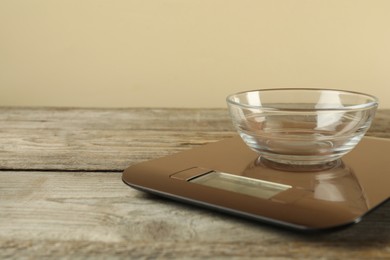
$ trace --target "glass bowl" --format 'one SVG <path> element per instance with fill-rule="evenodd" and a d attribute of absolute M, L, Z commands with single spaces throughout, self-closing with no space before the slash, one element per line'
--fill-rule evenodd
<path fill-rule="evenodd" d="M 243 140 L 250 148 L 259 153 L 264 160 L 283 165 L 325 165 L 338 159 L 353 149 L 359 142 L 369 128 L 374 117 L 378 102 L 377 98 L 367 94 L 342 90 L 322 89 L 288 88 L 290 89 L 267 89 L 247 91 L 229 95 L 227 99 L 228 108 L 234 125 Z"/>

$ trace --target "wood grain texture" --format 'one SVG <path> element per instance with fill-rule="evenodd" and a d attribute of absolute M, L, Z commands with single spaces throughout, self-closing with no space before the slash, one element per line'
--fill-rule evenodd
<path fill-rule="evenodd" d="M 120 171 L 131 164 L 163 156 L 191 148 L 200 145 L 224 139 L 235 134 L 226 109 L 115 109 L 27 108 L 0 108 L 0 169 L 71 170 L 106 171 Z M 390 110 L 378 111 L 377 115 L 368 135 L 390 138 Z"/>
<path fill-rule="evenodd" d="M 178 259 L 187 258 L 223 257 L 290 258 L 302 259 L 309 258 L 342 259 L 370 259 L 390 257 L 390 203 L 385 204 L 359 224 L 337 232 L 318 234 L 298 234 L 278 229 L 174 202 L 145 194 L 129 188 L 122 183 L 120 173 L 66 172 L 17 172 L 1 171 L 0 176 L 0 258 L 38 258 L 45 257 L 56 258 L 61 257 L 72 258 L 174 258 Z"/>
<path fill-rule="evenodd" d="M 390 259 L 390 202 L 384 205 L 369 215 L 359 224 L 343 230 L 328 233 L 303 235 L 151 196 L 127 187 L 121 180 L 121 171 L 129 165 L 181 151 L 229 137 L 235 134 L 225 109 L 88 109 L 66 108 L 0 108 L 0 259 L 38 259 L 42 258 L 59 259 L 126 259 L 130 258 L 195 259 L 203 258 L 268 259 Z M 379 110 L 368 135 L 390 138 L 390 110 Z"/>
<path fill-rule="evenodd" d="M 178 152 L 196 146 L 226 138 L 233 135 L 234 131 L 228 118 L 226 110 L 218 109 L 114 109 L 110 110 L 94 109 L 28 109 L 0 108 L 0 169 L 79 170 L 93 170 L 121 171 L 130 164 Z"/>

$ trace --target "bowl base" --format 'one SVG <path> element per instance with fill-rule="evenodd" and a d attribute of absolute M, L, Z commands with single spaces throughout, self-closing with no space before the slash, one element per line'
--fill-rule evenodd
<path fill-rule="evenodd" d="M 337 167 L 342 163 L 341 159 L 336 159 L 332 161 L 320 162 L 312 162 L 308 163 L 307 161 L 275 160 L 270 159 L 263 156 L 260 156 L 257 162 L 263 166 L 275 169 L 284 171 L 299 172 L 314 172 L 327 170 L 332 168 Z"/>

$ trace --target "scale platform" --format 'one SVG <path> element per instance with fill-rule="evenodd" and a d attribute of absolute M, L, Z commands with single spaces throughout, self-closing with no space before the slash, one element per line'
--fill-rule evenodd
<path fill-rule="evenodd" d="M 390 171 L 389 167 L 390 139 L 364 137 L 355 149 L 336 162 L 326 170 L 318 171 L 292 169 L 288 171 L 269 166 L 260 156 L 245 145 L 239 136 L 209 144 L 190 150 L 128 167 L 124 172 L 122 178 L 127 185 L 139 190 L 198 205 L 255 220 L 271 224 L 304 231 L 312 231 L 332 229 L 350 225 L 358 222 L 369 212 L 389 199 L 390 195 Z"/>

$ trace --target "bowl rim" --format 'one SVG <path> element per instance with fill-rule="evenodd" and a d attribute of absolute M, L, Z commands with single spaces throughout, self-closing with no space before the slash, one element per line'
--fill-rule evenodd
<path fill-rule="evenodd" d="M 363 92 L 344 90 L 340 89 L 322 88 L 268 88 L 264 89 L 257 89 L 242 91 L 231 94 L 226 97 L 226 102 L 229 104 L 247 108 L 253 108 L 260 109 L 267 111 L 300 111 L 304 112 L 321 111 L 339 111 L 362 110 L 377 107 L 379 103 L 379 101 L 377 97 L 373 95 L 364 93 Z M 242 104 L 232 100 L 232 97 L 242 94 L 246 93 L 255 92 L 267 92 L 290 91 L 297 91 L 295 90 L 302 91 L 312 91 L 316 92 L 325 91 L 339 92 L 347 94 L 358 95 L 367 97 L 373 100 L 370 102 L 342 107 L 332 108 L 313 108 L 315 109 L 307 108 L 281 108 L 269 106 L 255 105 Z"/>

